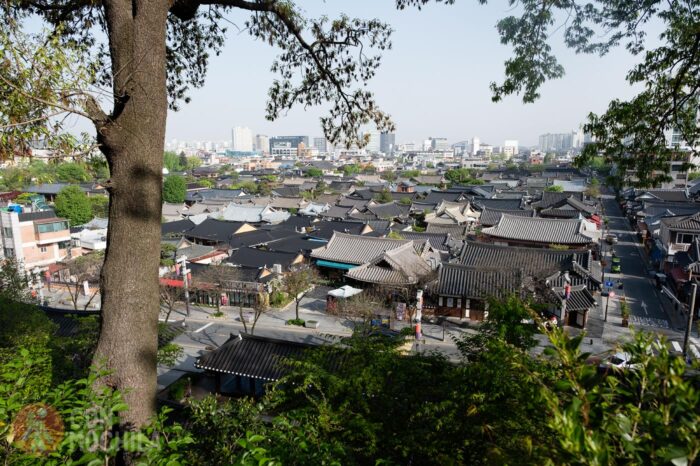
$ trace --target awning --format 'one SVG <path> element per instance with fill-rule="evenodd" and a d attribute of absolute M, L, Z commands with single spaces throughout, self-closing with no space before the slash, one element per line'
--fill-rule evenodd
<path fill-rule="evenodd" d="M 348 286 L 350 285 L 346 285 L 342 287 L 334 290 L 329 291 L 328 294 L 337 298 L 348 298 L 360 293 L 364 290 Z"/>
<path fill-rule="evenodd" d="M 337 262 L 322 260 L 320 259 L 316 261 L 316 265 L 320 267 L 325 267 L 338 269 L 345 270 L 349 270 L 358 266 L 357 265 Z"/>

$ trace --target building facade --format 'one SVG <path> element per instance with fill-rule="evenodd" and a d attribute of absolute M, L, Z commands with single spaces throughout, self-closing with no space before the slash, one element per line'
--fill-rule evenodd
<path fill-rule="evenodd" d="M 239 126 L 233 128 L 232 133 L 232 148 L 234 151 L 249 152 L 253 151 L 253 139 L 251 130 L 247 127 L 237 127 Z"/>
<path fill-rule="evenodd" d="M 395 133 L 382 132 L 380 136 L 380 151 L 387 155 L 393 154 L 396 145 L 395 140 Z"/>
<path fill-rule="evenodd" d="M 6 258 L 14 258 L 28 270 L 32 270 L 37 267 L 42 268 L 65 259 L 69 254 L 71 239 L 68 219 L 57 217 L 52 210 L 29 213 L 0 212 L 0 235 L 2 239 L 2 255 Z"/>

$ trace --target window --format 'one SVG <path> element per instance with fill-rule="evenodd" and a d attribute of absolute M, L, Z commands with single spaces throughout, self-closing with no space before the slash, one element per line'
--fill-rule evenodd
<path fill-rule="evenodd" d="M 47 247 L 43 246 L 41 248 L 40 246 L 40 250 L 42 253 L 46 253 L 47 251 Z"/>
<path fill-rule="evenodd" d="M 447 302 L 446 306 L 449 307 L 453 307 L 454 302 L 454 298 L 450 297 L 447 297 Z"/>
<path fill-rule="evenodd" d="M 70 247 L 71 247 L 71 241 L 60 241 L 62 242 L 58 242 L 58 245 L 59 249 L 66 249 Z M 80 242 L 76 240 L 76 242 L 77 242 L 79 243 Z"/>
<path fill-rule="evenodd" d="M 684 233 L 677 233 L 676 236 L 676 243 L 681 244 L 690 244 L 693 242 L 695 235 Z"/>
<path fill-rule="evenodd" d="M 13 236 L 12 232 L 12 228 L 8 227 L 3 227 L 3 236 L 6 238 L 12 238 Z"/>
<path fill-rule="evenodd" d="M 64 221 L 57 222 L 38 224 L 36 227 L 38 233 L 47 233 L 56 232 L 68 229 L 68 222 Z"/>
<path fill-rule="evenodd" d="M 15 257 L 15 253 L 13 248 L 4 248 L 4 255 L 9 258 L 11 258 Z"/>

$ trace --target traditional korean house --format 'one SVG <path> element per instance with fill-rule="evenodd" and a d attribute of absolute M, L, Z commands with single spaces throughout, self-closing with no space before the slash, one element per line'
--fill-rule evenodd
<path fill-rule="evenodd" d="M 294 342 L 240 333 L 232 336 L 222 346 L 198 358 L 194 366 L 215 378 L 216 393 L 232 396 L 263 396 L 265 385 L 279 379 L 289 371 L 284 361 L 297 358 L 306 350 L 314 346 L 304 343 Z"/>
<path fill-rule="evenodd" d="M 311 256 L 320 269 L 334 269 L 346 271 L 369 262 L 388 251 L 409 244 L 413 245 L 413 241 L 407 240 L 398 240 L 386 238 L 379 238 L 341 233 L 336 231 L 327 244 L 312 251 Z"/>
<path fill-rule="evenodd" d="M 481 233 L 487 240 L 497 244 L 515 246 L 520 245 L 534 247 L 550 247 L 554 245 L 566 246 L 572 248 L 587 248 L 594 244 L 599 236 L 595 224 L 577 219 L 550 219 L 523 217 L 507 215 L 502 215 L 498 223 L 491 227 L 483 229 Z"/>
<path fill-rule="evenodd" d="M 440 267 L 436 288 L 432 292 L 437 298 L 436 314 L 480 321 L 485 319 L 488 314 L 488 300 L 492 298 L 502 298 L 511 294 L 521 294 L 523 278 L 521 270 L 477 267 L 467 266 L 459 264 L 443 263 Z"/>

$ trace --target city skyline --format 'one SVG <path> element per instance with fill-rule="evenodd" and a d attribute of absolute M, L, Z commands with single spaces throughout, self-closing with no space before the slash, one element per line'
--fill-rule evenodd
<path fill-rule="evenodd" d="M 369 86 L 383 109 L 392 115 L 396 124 L 396 143 L 420 142 L 431 135 L 447 138 L 451 144 L 477 136 L 484 142 L 498 146 L 506 139 L 518 139 L 523 146 L 536 146 L 540 134 L 569 132 L 576 129 L 589 112 L 602 112 L 613 97 L 627 98 L 633 91 L 623 78 L 636 59 L 620 47 L 604 57 L 577 55 L 561 46 L 561 37 L 554 37 L 553 47 L 567 71 L 565 78 L 544 84 L 541 98 L 533 104 L 523 105 L 518 97 L 510 97 L 501 103 L 492 103 L 488 85 L 503 76 L 503 63 L 510 55 L 510 50 L 501 44 L 494 24 L 509 13 L 497 7 L 467 4 L 429 5 L 420 12 L 414 10 L 396 11 L 390 5 L 370 5 L 365 0 L 343 5 L 337 0 L 331 0 L 308 8 L 311 15 L 327 14 L 332 18 L 341 12 L 360 17 L 375 16 L 394 27 L 393 49 L 384 52 L 383 64 Z M 234 126 L 243 125 L 250 127 L 254 134 L 280 135 L 301 134 L 317 137 L 322 135 L 318 121 L 324 108 L 295 109 L 276 122 L 265 121 L 264 113 L 267 90 L 275 76 L 268 69 L 276 55 L 276 50 L 255 41 L 245 34 L 232 32 L 221 56 L 213 57 L 205 87 L 191 92 L 192 102 L 183 106 L 181 112 L 170 112 L 166 138 L 186 140 L 222 140 Z M 243 24 L 246 15 L 234 15 L 229 19 L 238 24 Z M 245 64 L 246 72 L 240 73 L 240 63 Z M 450 41 L 456 30 L 458 38 Z"/>

